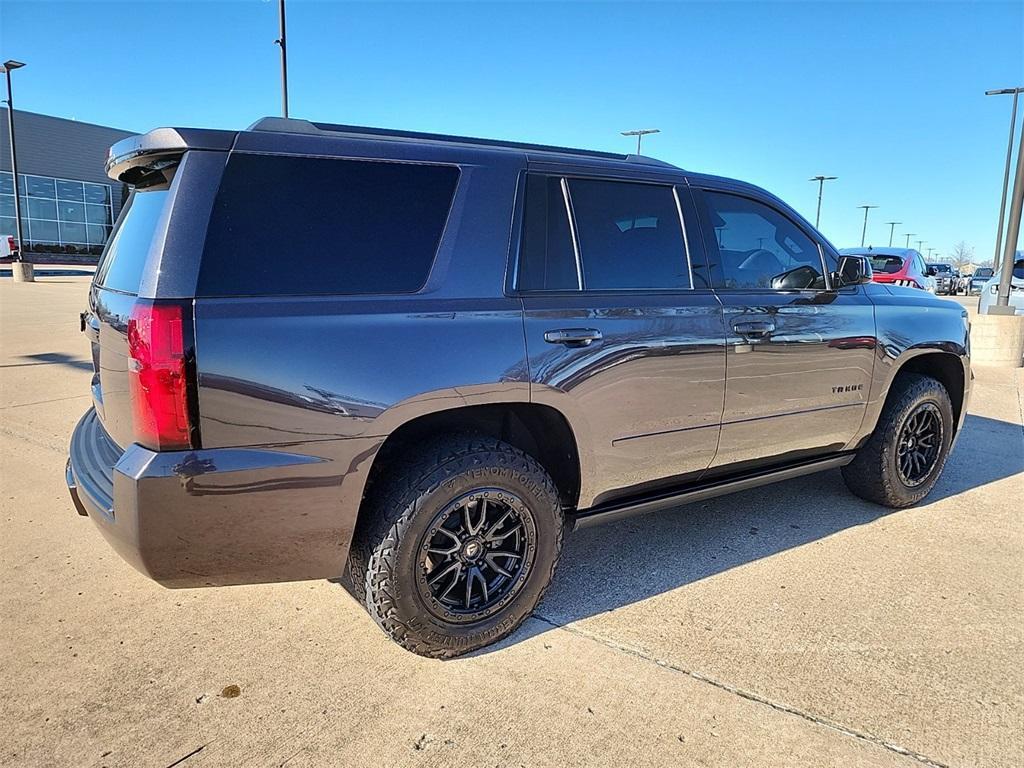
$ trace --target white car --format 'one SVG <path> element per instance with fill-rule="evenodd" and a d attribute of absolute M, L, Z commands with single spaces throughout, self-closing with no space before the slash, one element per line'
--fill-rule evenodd
<path fill-rule="evenodd" d="M 1009 300 L 1009 305 L 1016 308 L 1016 314 L 1024 314 L 1024 255 L 1021 251 L 1017 251 L 1012 274 L 1011 288 Z M 979 314 L 986 314 L 989 306 L 995 305 L 997 301 L 999 281 L 999 277 L 997 273 L 981 287 L 978 310 Z"/>

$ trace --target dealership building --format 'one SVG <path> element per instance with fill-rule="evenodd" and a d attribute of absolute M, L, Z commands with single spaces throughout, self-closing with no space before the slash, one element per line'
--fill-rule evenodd
<path fill-rule="evenodd" d="M 114 222 L 127 196 L 127 187 L 108 178 L 103 170 L 107 151 L 113 143 L 133 134 L 127 131 L 19 110 L 15 110 L 15 135 L 19 176 L 18 188 L 21 199 L 22 234 L 27 259 L 34 261 L 82 260 L 95 261 L 109 236 Z M 0 235 L 16 234 L 13 176 L 12 178 L 7 109 L 0 110 Z"/>

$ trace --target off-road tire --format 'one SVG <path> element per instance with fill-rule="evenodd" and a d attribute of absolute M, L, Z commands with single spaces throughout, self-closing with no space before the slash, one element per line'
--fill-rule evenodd
<path fill-rule="evenodd" d="M 390 457 L 383 473 L 375 479 L 365 501 L 351 551 L 348 578 L 372 618 L 399 645 L 419 655 L 435 658 L 452 658 L 496 642 L 514 631 L 531 614 L 552 580 L 561 550 L 564 522 L 558 492 L 550 476 L 533 457 L 495 438 L 456 434 L 431 440 L 414 450 Z M 419 546 L 437 514 L 454 500 L 481 488 L 500 489 L 517 497 L 530 509 L 536 532 L 532 563 L 515 595 L 496 614 L 471 623 L 448 622 L 431 611 L 418 588 L 417 579 L 422 581 Z"/>
<path fill-rule="evenodd" d="M 941 383 L 931 377 L 914 373 L 898 374 L 892 386 L 873 434 L 859 450 L 854 460 L 842 468 L 843 480 L 852 492 L 863 499 L 891 508 L 905 508 L 917 503 L 931 491 L 940 476 L 949 453 L 955 427 L 952 405 L 948 393 Z M 938 454 L 926 476 L 917 484 L 909 485 L 903 481 L 897 468 L 897 454 L 901 432 L 910 417 L 929 403 L 936 407 L 940 416 L 942 430 Z"/>

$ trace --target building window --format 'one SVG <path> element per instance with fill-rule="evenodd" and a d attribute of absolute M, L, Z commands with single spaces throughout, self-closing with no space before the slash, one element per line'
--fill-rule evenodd
<path fill-rule="evenodd" d="M 110 185 L 25 174 L 19 174 L 18 189 L 21 200 L 22 230 L 26 251 L 41 253 L 58 253 L 99 255 L 111 232 L 113 219 L 112 208 L 112 190 Z M 16 234 L 13 181 L 11 172 L 0 172 L 0 234 Z"/>

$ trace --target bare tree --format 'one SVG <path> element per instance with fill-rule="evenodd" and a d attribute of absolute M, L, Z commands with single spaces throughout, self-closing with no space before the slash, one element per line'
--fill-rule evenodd
<path fill-rule="evenodd" d="M 967 245 L 963 240 L 955 245 L 951 254 L 951 258 L 956 268 L 962 273 L 965 267 L 971 263 L 974 255 L 974 248 Z"/>

